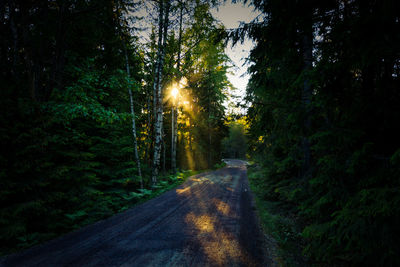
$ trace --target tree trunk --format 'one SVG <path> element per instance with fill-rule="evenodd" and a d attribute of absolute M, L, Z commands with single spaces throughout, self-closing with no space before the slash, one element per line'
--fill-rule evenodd
<path fill-rule="evenodd" d="M 15 12 L 15 7 L 14 2 L 9 0 L 8 2 L 9 4 L 9 13 L 10 27 L 12 35 L 12 47 L 13 55 L 11 72 L 14 77 L 16 74 L 16 67 L 18 60 L 18 33 L 15 21 L 14 22 Z M 5 3 L 1 3 L 2 5 Z"/>
<path fill-rule="evenodd" d="M 62 78 L 64 70 L 66 46 L 65 45 L 66 33 L 64 17 L 65 17 L 65 12 L 69 9 L 64 1 L 61 5 L 59 8 L 58 16 L 57 29 L 55 44 L 55 54 L 53 58 L 52 69 L 50 75 L 51 77 L 50 82 L 45 89 L 42 96 L 44 100 L 48 100 L 50 97 L 53 90 L 57 87 L 60 89 L 62 86 Z"/>
<path fill-rule="evenodd" d="M 169 0 L 167 0 L 165 9 L 164 19 L 161 13 L 163 9 L 163 1 L 160 2 L 160 22 L 159 29 L 162 29 L 162 35 L 159 34 L 159 37 L 162 36 L 162 45 L 158 49 L 160 55 L 158 64 L 158 69 L 156 73 L 157 77 L 156 81 L 154 85 L 156 101 L 155 102 L 155 138 L 152 169 L 152 182 L 153 186 L 156 185 L 159 171 L 160 163 L 161 150 L 162 140 L 163 112 L 162 93 L 162 78 L 166 44 L 168 28 L 169 20 L 169 14 L 170 4 Z M 161 42 L 159 38 L 159 45 Z"/>
<path fill-rule="evenodd" d="M 176 160 L 177 154 L 177 143 L 178 125 L 178 110 L 176 106 L 175 109 L 173 111 L 175 115 L 174 126 L 173 124 L 174 129 L 173 142 L 173 167 L 172 165 L 173 173 L 175 174 L 177 170 L 177 164 Z"/>
<path fill-rule="evenodd" d="M 177 140 L 177 134 L 178 128 L 177 130 L 178 123 L 177 125 L 178 114 L 177 105 L 174 105 L 171 110 L 172 114 L 172 128 L 171 159 L 171 168 L 174 175 L 176 172 L 176 160 Z M 180 2 L 180 8 L 179 27 L 178 48 L 177 69 L 178 77 L 177 77 L 179 82 L 181 78 L 180 68 L 181 62 L 181 54 L 182 38 L 182 34 L 183 12 L 183 4 L 181 0 Z"/>
<path fill-rule="evenodd" d="M 159 75 L 161 56 L 162 48 L 163 26 L 164 1 L 160 0 L 159 20 L 158 45 L 157 55 L 155 67 L 154 72 L 153 94 L 153 114 L 154 118 L 156 118 L 157 108 L 158 95 L 157 91 L 159 82 Z"/>
<path fill-rule="evenodd" d="M 189 148 L 190 154 L 191 152 L 193 157 L 192 139 L 191 127 L 192 125 L 191 118 L 190 116 L 188 117 L 189 123 L 188 137 L 189 141 Z"/>
<path fill-rule="evenodd" d="M 208 98 L 208 136 L 209 146 L 208 151 L 208 168 L 211 168 L 212 156 L 212 144 L 211 127 L 211 121 L 212 115 L 211 111 L 212 111 L 211 103 L 211 99 L 210 97 L 211 93 L 209 92 L 210 90 L 208 87 L 208 95 L 207 100 Z"/>
<path fill-rule="evenodd" d="M 165 139 L 164 128 L 162 128 L 162 149 L 163 153 L 162 158 L 163 159 L 162 162 L 162 171 L 164 175 L 166 172 L 166 146 Z"/>
<path fill-rule="evenodd" d="M 157 181 L 159 163 L 160 151 L 159 151 L 161 144 L 158 135 L 159 131 L 161 136 L 161 129 L 159 124 L 158 107 L 159 106 L 158 102 L 159 96 L 158 92 L 159 76 L 161 60 L 162 47 L 163 27 L 163 23 L 164 1 L 160 0 L 159 5 L 160 5 L 159 12 L 159 20 L 158 45 L 157 56 L 154 74 L 153 93 L 153 107 L 154 129 L 153 153 L 152 172 L 152 185 L 154 186 Z"/>
<path fill-rule="evenodd" d="M 175 109 L 174 104 L 171 109 L 171 165 L 172 173 L 175 174 L 176 162 L 176 155 L 174 150 L 175 136 Z"/>
<path fill-rule="evenodd" d="M 143 188 L 143 180 L 141 170 L 140 158 L 138 152 L 137 138 L 136 131 L 135 117 L 134 106 L 133 96 L 131 88 L 129 86 L 128 90 L 130 99 L 130 107 L 132 119 L 132 133 L 134 144 L 134 153 L 137 164 L 138 171 L 138 175 L 140 179 L 140 184 L 142 190 Z M 126 64 L 126 70 L 128 77 L 129 79 L 130 77 L 130 71 L 128 58 L 126 46 L 124 43 L 124 48 Z"/>
<path fill-rule="evenodd" d="M 151 108 L 152 110 L 151 103 L 151 94 L 149 91 L 147 94 L 147 141 L 148 143 L 146 145 L 145 154 L 144 158 L 148 165 L 149 167 L 151 163 L 151 150 L 152 144 L 151 139 L 152 141 L 152 135 L 151 135 L 153 131 L 152 125 Z"/>
<path fill-rule="evenodd" d="M 130 102 L 130 108 L 132 119 L 132 133 L 134 149 L 134 154 L 137 166 L 138 171 L 138 175 L 140 179 L 140 186 L 142 190 L 144 188 L 143 183 L 143 179 L 141 169 L 140 157 L 139 157 L 137 141 L 136 128 L 135 117 L 134 106 L 133 95 L 132 91 L 130 87 L 128 87 L 129 98 Z M 129 79 L 130 77 L 130 68 L 128 55 L 127 51 L 127 47 L 125 41 L 122 39 L 122 46 L 124 51 L 126 72 Z M 119 20 L 121 14 L 119 12 L 118 14 L 118 18 Z M 123 30 L 119 29 L 120 30 L 121 38 L 122 38 L 122 31 Z"/>
<path fill-rule="evenodd" d="M 311 119 L 310 108 L 312 93 L 311 83 L 310 80 L 309 73 L 312 69 L 312 65 L 313 57 L 312 59 L 313 39 L 312 16 L 312 8 L 308 6 L 308 8 L 304 23 L 304 28 L 302 36 L 302 40 L 303 62 L 303 70 L 305 73 L 305 77 L 303 85 L 302 98 L 302 102 L 305 114 L 304 121 L 304 133 L 302 142 L 304 162 L 303 163 L 303 177 L 309 174 L 310 168 L 311 154 L 310 149 L 310 145 L 309 140 L 307 136 L 309 133 L 311 125 Z"/>
<path fill-rule="evenodd" d="M 211 168 L 212 157 L 211 152 L 212 154 L 212 145 L 211 128 L 211 123 L 210 118 L 209 116 L 208 127 L 208 131 L 209 145 L 208 162 L 208 168 Z"/>

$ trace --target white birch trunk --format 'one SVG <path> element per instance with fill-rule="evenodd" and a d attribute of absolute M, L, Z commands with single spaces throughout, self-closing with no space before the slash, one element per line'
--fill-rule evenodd
<path fill-rule="evenodd" d="M 166 8 L 165 12 L 164 19 L 160 20 L 161 25 L 163 29 L 163 38 L 161 47 L 159 47 L 160 55 L 158 67 L 158 70 L 156 74 L 158 76 L 157 81 L 154 87 L 156 88 L 156 104 L 155 111 L 156 109 L 155 120 L 155 138 L 152 174 L 152 180 L 153 186 L 156 185 L 160 166 L 160 161 L 162 141 L 163 112 L 162 93 L 162 79 L 165 51 L 167 35 L 169 20 L 169 13 L 170 5 L 169 0 L 167 0 L 166 4 Z M 160 5 L 160 14 L 163 5 L 161 0 Z"/>
<path fill-rule="evenodd" d="M 134 107 L 133 96 L 131 88 L 129 86 L 128 90 L 130 99 L 130 107 L 132 119 L 132 131 L 134 146 L 134 151 L 135 159 L 137 163 L 138 173 L 139 179 L 140 177 L 140 184 L 142 190 L 143 188 L 143 180 L 141 170 L 140 157 L 139 159 L 138 150 L 137 140 L 136 129 L 135 118 Z M 124 46 L 125 57 L 126 63 L 126 70 L 128 77 L 129 79 L 130 77 L 130 71 L 128 57 L 126 47 Z"/>
<path fill-rule="evenodd" d="M 137 166 L 138 171 L 138 175 L 140 179 L 140 184 L 142 190 L 143 188 L 143 176 L 142 178 L 140 159 L 139 157 L 137 141 L 136 128 L 135 117 L 134 108 L 134 104 L 132 91 L 130 87 L 128 87 L 128 90 L 130 102 L 130 108 L 132 119 L 132 131 L 134 150 L 134 154 Z M 124 51 L 126 71 L 128 78 L 130 78 L 130 69 L 127 51 L 126 43 L 123 41 L 122 43 Z M 119 19 L 121 15 L 119 12 L 118 15 L 118 19 Z M 121 34 L 121 38 L 122 36 L 122 32 L 120 32 Z M 119 30 L 121 30 L 120 27 Z"/>
<path fill-rule="evenodd" d="M 160 67 L 162 43 L 163 31 L 163 21 L 164 7 L 163 0 L 160 0 L 159 21 L 158 20 L 159 25 L 158 40 L 158 45 L 156 62 L 154 72 L 153 94 L 153 114 L 154 118 L 156 118 L 157 110 L 158 93 L 157 93 L 159 81 L 159 75 Z"/>

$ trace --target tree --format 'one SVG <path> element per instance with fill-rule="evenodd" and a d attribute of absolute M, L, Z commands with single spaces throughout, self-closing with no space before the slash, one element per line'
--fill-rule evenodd
<path fill-rule="evenodd" d="M 138 175 L 140 179 L 140 186 L 142 190 L 143 188 L 143 180 L 141 170 L 140 157 L 139 157 L 137 140 L 136 127 L 133 96 L 132 91 L 130 87 L 128 87 L 129 98 L 130 104 L 130 108 L 132 119 L 132 135 L 133 139 L 134 153 L 138 171 Z M 131 78 L 130 75 L 130 67 L 128 54 L 127 49 L 126 41 L 122 40 L 123 44 L 122 44 L 125 58 L 126 72 L 129 80 Z M 121 19 L 120 17 L 121 15 L 118 9 L 118 5 L 117 4 L 117 9 L 120 27 L 121 28 Z"/>
<path fill-rule="evenodd" d="M 192 25 L 185 34 L 191 38 L 185 37 L 188 41 L 187 45 L 188 49 L 184 56 L 183 73 L 187 80 L 187 87 L 191 89 L 188 93 L 188 98 L 193 105 L 191 112 L 187 113 L 189 123 L 191 127 L 188 129 L 190 139 L 188 140 L 195 151 L 193 159 L 202 168 L 210 167 L 221 158 L 221 141 L 225 134 L 226 129 L 224 125 L 224 115 L 225 107 L 221 104 L 225 98 L 223 91 L 228 89 L 231 86 L 226 76 L 228 68 L 229 59 L 224 52 L 224 42 L 223 38 L 225 30 L 221 25 L 216 25 L 215 20 L 210 13 L 210 6 L 208 3 L 202 4 L 198 3 L 195 8 Z"/>
<path fill-rule="evenodd" d="M 168 33 L 169 19 L 170 1 L 169 0 L 165 1 L 159 1 L 159 22 L 158 45 L 158 52 L 154 84 L 154 102 L 155 124 L 155 138 L 154 147 L 152 181 L 153 185 L 155 185 L 157 181 L 157 178 L 160 166 L 160 162 L 162 139 L 163 115 L 162 91 L 163 85 L 163 72 L 165 53 Z M 164 7 L 165 9 L 165 15 L 164 12 Z"/>
<path fill-rule="evenodd" d="M 229 135 L 222 140 L 222 144 L 224 153 L 223 156 L 226 158 L 244 158 L 246 157 L 247 147 L 247 142 L 245 126 L 240 121 L 236 122 L 237 121 L 233 122 L 229 125 Z"/>
<path fill-rule="evenodd" d="M 398 70 L 393 61 L 398 59 L 396 19 L 399 15 L 398 3 L 369 1 L 288 1 L 253 1 L 254 6 L 263 13 L 264 21 L 247 24 L 233 35 L 236 39 L 244 31 L 257 43 L 250 56 L 250 69 L 251 76 L 247 90 L 247 99 L 251 104 L 247 116 L 250 127 L 249 132 L 251 148 L 254 157 L 259 158 L 265 169 L 263 183 L 266 199 L 290 206 L 304 223 L 302 235 L 306 242 L 305 251 L 313 260 L 346 265 L 374 264 L 379 265 L 398 265 L 398 259 L 394 256 L 398 250 L 396 234 L 389 237 L 385 232 L 398 233 L 394 227 L 399 220 L 397 205 L 400 195 L 396 193 L 399 189 L 397 157 L 400 143 L 394 135 L 399 135 L 394 117 L 399 115 L 398 106 L 400 99 L 393 89 L 399 84 Z M 395 252 L 391 253 L 380 247 L 391 247 Z"/>
<path fill-rule="evenodd" d="M 177 110 L 177 106 L 173 105 L 171 112 L 172 112 L 172 129 L 171 152 L 171 168 L 173 173 L 176 173 L 176 158 L 177 138 L 177 133 L 178 129 L 177 116 L 178 115 Z M 180 81 L 182 75 L 181 74 L 181 58 L 182 44 L 183 22 L 183 17 L 184 3 L 181 1 L 179 1 L 179 19 L 178 40 L 178 44 L 177 59 L 176 63 L 177 67 L 177 80 Z"/>

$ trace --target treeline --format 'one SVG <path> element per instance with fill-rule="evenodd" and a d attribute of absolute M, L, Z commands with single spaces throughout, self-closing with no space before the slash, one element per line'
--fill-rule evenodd
<path fill-rule="evenodd" d="M 379 1 L 365 0 L 343 1 L 310 1 L 253 0 L 252 4 L 261 12 L 260 20 L 244 26 L 233 35 L 237 39 L 247 33 L 256 43 L 249 57 L 251 78 L 247 90 L 247 98 L 251 105 L 248 111 L 249 130 L 252 153 L 262 167 L 259 186 L 263 187 L 265 200 L 280 203 L 280 207 L 295 216 L 302 227 L 301 235 L 305 243 L 304 253 L 312 264 L 321 265 L 380 266 L 398 266 L 400 250 L 400 132 L 399 128 L 400 108 L 400 7 L 398 1 Z"/>
<path fill-rule="evenodd" d="M 0 30 L 1 34 L 0 61 L 1 157 L 0 164 L 0 253 L 6 253 L 35 244 L 125 209 L 154 192 L 177 182 L 176 169 L 210 169 L 220 158 L 220 143 L 226 132 L 224 121 L 223 93 L 230 85 L 227 80 L 228 59 L 224 52 L 223 37 L 225 30 L 209 13 L 214 1 L 182 1 L 168 0 L 136 2 L 127 0 L 111 1 L 102 0 L 22 1 L 1 1 L 0 8 Z M 139 42 L 142 32 L 136 28 L 141 21 L 150 22 L 151 35 L 147 43 Z M 179 86 L 177 94 L 171 96 L 171 89 Z M 133 14 L 145 14 L 144 19 Z"/>
<path fill-rule="evenodd" d="M 228 136 L 222 140 L 222 155 L 224 158 L 241 159 L 246 159 L 247 145 L 248 141 L 246 135 L 247 135 L 246 126 L 246 118 L 239 115 L 232 118 L 228 118 L 228 122 L 227 123 L 229 127 Z"/>

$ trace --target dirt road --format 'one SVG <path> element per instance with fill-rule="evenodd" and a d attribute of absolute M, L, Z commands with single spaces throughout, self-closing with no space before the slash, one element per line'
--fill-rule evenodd
<path fill-rule="evenodd" d="M 255 217 L 247 180 L 245 162 L 237 160 L 229 160 L 227 167 L 219 170 L 194 176 L 177 188 L 145 203 L 108 219 L 86 227 L 57 239 L 15 255 L 9 256 L 0 260 L 0 266 L 263 266 L 267 265 L 267 260 L 262 257 L 261 235 Z"/>

